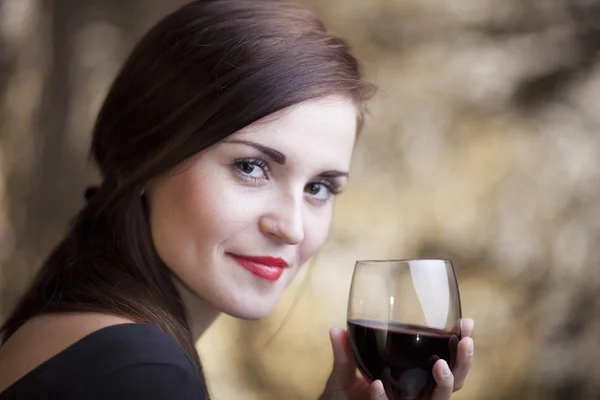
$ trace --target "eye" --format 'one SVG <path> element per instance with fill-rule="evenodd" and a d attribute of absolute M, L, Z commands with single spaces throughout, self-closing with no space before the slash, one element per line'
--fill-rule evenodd
<path fill-rule="evenodd" d="M 238 160 L 234 162 L 234 166 L 237 172 L 243 177 L 247 179 L 259 180 L 266 179 L 268 171 L 266 162 L 262 160 L 258 159 L 245 159 L 243 160 Z"/>
<path fill-rule="evenodd" d="M 252 163 L 248 162 L 241 162 L 236 164 L 236 167 L 243 173 L 247 175 L 255 177 L 259 177 L 265 173 L 259 168 L 259 167 Z"/>
<path fill-rule="evenodd" d="M 305 192 L 313 197 L 321 203 L 327 202 L 331 197 L 333 193 L 332 188 L 325 183 L 316 182 L 314 183 L 310 183 L 305 186 Z"/>

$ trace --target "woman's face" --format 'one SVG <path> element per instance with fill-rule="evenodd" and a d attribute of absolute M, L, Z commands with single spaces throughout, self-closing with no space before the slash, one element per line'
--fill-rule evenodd
<path fill-rule="evenodd" d="M 301 267 L 324 243 L 328 234 L 332 217 L 333 196 L 345 186 L 356 135 L 356 106 L 344 97 L 334 96 L 308 101 L 281 111 L 233 134 L 175 170 L 156 179 L 148 188 L 152 237 L 158 253 L 162 260 L 189 289 L 219 310 L 237 318 L 256 319 L 268 314 Z"/>

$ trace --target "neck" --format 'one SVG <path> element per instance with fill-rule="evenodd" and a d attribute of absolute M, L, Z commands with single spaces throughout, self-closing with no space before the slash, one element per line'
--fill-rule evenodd
<path fill-rule="evenodd" d="M 189 289 L 186 285 L 174 276 L 174 282 L 185 308 L 190 330 L 194 341 L 197 342 L 204 333 L 212 324 L 220 314 L 221 312 Z"/>

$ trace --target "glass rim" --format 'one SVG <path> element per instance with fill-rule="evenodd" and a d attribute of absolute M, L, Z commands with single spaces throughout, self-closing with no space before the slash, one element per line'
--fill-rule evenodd
<path fill-rule="evenodd" d="M 443 261 L 444 263 L 448 263 L 453 264 L 452 261 L 453 260 L 441 258 L 408 258 L 406 259 L 374 259 L 356 260 L 355 264 L 380 264 L 387 263 L 391 264 L 408 263 L 412 262 L 431 261 Z"/>

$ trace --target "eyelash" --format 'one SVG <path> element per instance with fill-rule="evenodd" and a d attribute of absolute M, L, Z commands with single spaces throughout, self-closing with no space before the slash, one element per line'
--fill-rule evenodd
<path fill-rule="evenodd" d="M 232 164 L 232 168 L 237 175 L 242 179 L 253 184 L 256 184 L 269 178 L 270 170 L 268 162 L 260 158 L 244 158 L 235 160 Z M 329 192 L 333 195 L 324 200 L 318 199 L 314 200 L 319 204 L 326 204 L 334 196 L 340 193 L 340 187 L 335 181 L 324 179 L 314 182 L 309 182 L 307 185 L 319 184 L 325 186 Z M 242 172 L 238 167 L 241 164 L 247 164 L 255 166 L 262 170 L 266 178 L 261 178 L 253 177 Z"/>
<path fill-rule="evenodd" d="M 316 199 L 314 200 L 318 202 L 318 204 L 325 204 L 331 200 L 335 196 L 340 193 L 340 190 L 339 185 L 332 181 L 328 180 L 319 180 L 321 181 L 311 182 L 306 185 L 310 185 L 317 184 L 322 185 L 327 188 L 327 189 L 331 195 L 332 196 L 328 196 L 326 199 L 320 200 L 322 199 Z"/>
<path fill-rule="evenodd" d="M 241 164 L 247 164 L 255 166 L 261 169 L 265 176 L 267 180 L 270 172 L 269 164 L 264 160 L 259 158 L 244 158 L 235 160 L 232 164 L 232 168 L 237 175 L 242 179 L 248 182 L 255 184 L 261 181 L 265 181 L 265 178 L 261 178 L 253 177 L 249 175 L 242 172 L 238 167 Z"/>

